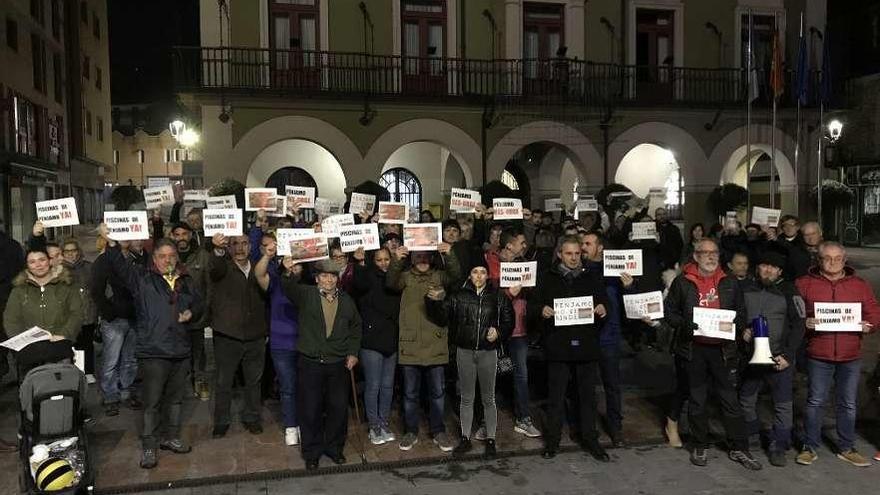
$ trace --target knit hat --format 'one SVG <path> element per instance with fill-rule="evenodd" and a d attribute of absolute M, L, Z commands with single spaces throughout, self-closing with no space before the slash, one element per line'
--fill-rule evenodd
<path fill-rule="evenodd" d="M 172 227 L 170 231 L 172 234 L 175 230 L 180 229 L 184 229 L 184 230 L 192 232 L 192 229 L 187 223 L 183 222 L 176 222 Z"/>
<path fill-rule="evenodd" d="M 782 254 L 776 251 L 768 250 L 762 254 L 759 260 L 758 264 L 762 264 L 775 266 L 781 269 L 785 267 L 786 263 L 786 257 Z"/>
<path fill-rule="evenodd" d="M 485 253 L 480 256 L 476 257 L 471 260 L 471 269 L 478 267 L 485 268 L 488 272 L 489 267 L 486 258 Z"/>

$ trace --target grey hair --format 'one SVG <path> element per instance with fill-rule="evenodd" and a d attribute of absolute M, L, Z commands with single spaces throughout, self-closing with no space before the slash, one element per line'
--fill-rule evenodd
<path fill-rule="evenodd" d="M 831 248 L 836 248 L 842 251 L 845 257 L 847 255 L 846 250 L 844 246 L 840 243 L 836 241 L 824 241 L 818 245 L 818 252 L 821 256 L 826 249 Z"/>
<path fill-rule="evenodd" d="M 801 233 L 808 226 L 815 227 L 820 235 L 823 235 L 823 231 L 819 223 L 815 221 L 810 221 L 805 223 L 800 227 Z"/>

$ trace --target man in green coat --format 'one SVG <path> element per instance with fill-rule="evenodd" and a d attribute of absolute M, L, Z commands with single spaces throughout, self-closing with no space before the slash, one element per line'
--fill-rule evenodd
<path fill-rule="evenodd" d="M 438 296 L 453 282 L 460 278 L 459 263 L 449 244 L 441 243 L 438 247 L 441 264 L 438 268 L 432 267 L 431 261 L 432 253 L 424 252 L 413 253 L 411 268 L 405 269 L 404 260 L 410 253 L 406 247 L 399 247 L 395 252 L 395 258 L 388 271 L 387 284 L 392 290 L 402 291 L 399 322 L 399 363 L 402 367 L 404 379 L 404 397 L 405 433 L 399 445 L 401 450 L 410 450 L 418 441 L 420 387 L 424 374 L 428 377 L 430 392 L 430 432 L 436 445 L 444 452 L 451 452 L 454 446 L 445 431 L 444 416 L 445 392 L 444 385 L 446 365 L 449 359 L 448 337 L 446 328 L 436 324 L 429 319 L 425 307 L 425 298 L 429 293 Z"/>

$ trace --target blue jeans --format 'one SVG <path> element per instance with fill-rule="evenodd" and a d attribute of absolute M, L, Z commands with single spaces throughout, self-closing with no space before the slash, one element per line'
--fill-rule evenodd
<path fill-rule="evenodd" d="M 620 362 L 620 350 L 618 345 L 600 346 L 599 370 L 605 395 L 606 407 L 606 416 L 609 428 L 614 433 L 620 433 L 622 430 L 622 396 Z"/>
<path fill-rule="evenodd" d="M 366 381 L 364 396 L 365 410 L 370 427 L 374 429 L 388 428 L 393 396 L 395 372 L 397 361 L 397 352 L 387 357 L 381 353 L 370 349 L 361 349 L 360 358 Z"/>
<path fill-rule="evenodd" d="M 427 375 L 429 383 L 429 389 L 430 413 L 429 417 L 430 433 L 434 435 L 445 431 L 444 415 L 445 393 L 445 365 L 424 366 L 412 365 L 402 365 L 404 380 L 404 410 L 406 433 L 418 434 L 420 419 L 420 391 L 423 373 Z"/>
<path fill-rule="evenodd" d="M 530 417 L 527 361 L 528 349 L 528 338 L 524 336 L 511 338 L 507 345 L 509 354 L 514 364 L 513 380 L 514 398 L 514 415 L 517 420 L 526 419 Z"/>
<path fill-rule="evenodd" d="M 136 336 L 130 320 L 118 318 L 110 322 L 102 321 L 100 326 L 103 342 L 103 362 L 100 375 L 100 385 L 105 403 L 117 402 L 130 396 L 132 385 L 136 377 L 138 364 L 135 356 Z"/>
<path fill-rule="evenodd" d="M 279 386 L 279 393 L 281 405 L 282 417 L 282 421 L 285 428 L 294 427 L 299 425 L 297 418 L 296 401 L 296 381 L 297 359 L 297 352 L 293 350 L 289 350 L 271 349 L 271 356 Z"/>
<path fill-rule="evenodd" d="M 843 451 L 849 450 L 854 446 L 855 438 L 856 406 L 861 363 L 861 359 L 845 362 L 829 362 L 807 358 L 807 367 L 809 379 L 809 387 L 805 410 L 805 445 L 815 449 L 820 445 L 824 403 L 827 398 L 833 380 L 835 384 L 836 426 L 838 441 L 837 447 Z"/>

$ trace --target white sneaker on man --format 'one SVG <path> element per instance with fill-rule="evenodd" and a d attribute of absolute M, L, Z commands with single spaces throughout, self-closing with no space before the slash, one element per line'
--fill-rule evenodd
<path fill-rule="evenodd" d="M 285 430 L 285 444 L 288 446 L 294 446 L 300 444 L 300 427 L 286 427 Z"/>
<path fill-rule="evenodd" d="M 93 373 L 92 375 L 90 372 L 90 374 L 86 374 L 86 380 L 88 384 L 93 384 L 97 382 L 96 378 Z"/>

